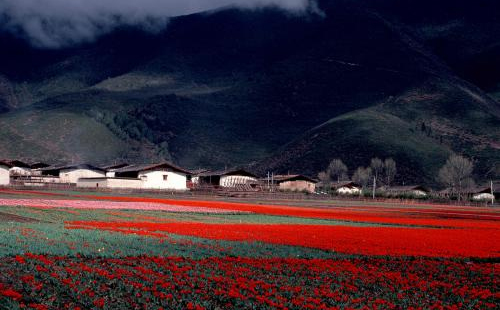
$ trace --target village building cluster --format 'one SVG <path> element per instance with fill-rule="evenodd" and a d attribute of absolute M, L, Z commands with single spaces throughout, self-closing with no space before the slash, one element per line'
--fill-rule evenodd
<path fill-rule="evenodd" d="M 72 187 L 86 189 L 110 189 L 153 190 L 184 191 L 192 190 L 229 189 L 235 191 L 282 191 L 312 193 L 322 193 L 326 190 L 330 193 L 341 196 L 358 196 L 362 194 L 363 190 L 362 186 L 352 181 L 342 181 L 323 184 L 312 178 L 300 174 L 272 175 L 262 178 L 244 169 L 235 169 L 218 171 L 202 170 L 192 171 L 178 166 L 169 162 L 164 162 L 153 164 L 131 164 L 123 163 L 99 167 L 88 164 L 54 165 L 39 162 L 29 163 L 18 160 L 0 160 L 0 186 L 49 187 Z M 403 197 L 424 198 L 432 194 L 437 197 L 448 198 L 451 194 L 449 188 L 436 193 L 424 186 L 413 185 L 409 186 L 395 186 L 378 189 L 384 192 L 385 197 Z M 500 182 L 495 182 L 493 187 L 486 186 L 470 188 L 465 195 L 468 200 L 485 201 L 494 199 L 500 193 Z"/>

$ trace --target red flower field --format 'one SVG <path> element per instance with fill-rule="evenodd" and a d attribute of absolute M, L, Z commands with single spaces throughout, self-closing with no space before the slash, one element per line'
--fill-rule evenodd
<path fill-rule="evenodd" d="M 446 227 L 474 227 L 499 228 L 500 213 L 486 209 L 465 207 L 436 206 L 422 205 L 432 209 L 423 208 L 379 207 L 366 206 L 334 208 L 299 207 L 278 205 L 268 205 L 212 201 L 162 199 L 127 197 L 105 197 L 97 197 L 97 199 L 118 201 L 159 203 L 189 207 L 210 208 L 225 210 L 232 212 L 237 211 L 279 216 L 285 216 L 339 220 L 369 223 L 416 225 Z"/>
<path fill-rule="evenodd" d="M 2 208 L 0 215 L 10 219 L 26 219 L 21 223 L 0 223 L 3 238 L 0 242 L 0 309 L 308 309 L 496 309 L 500 301 L 500 212 L 495 209 L 418 204 L 403 206 L 394 204 L 376 205 L 362 204 L 345 206 L 324 204 L 314 207 L 134 197 L 99 197 L 73 196 L 75 202 L 62 195 L 48 199 L 22 199 L 23 206 Z M 9 212 L 18 212 L 10 217 L 4 216 Z M 138 204 L 129 209 L 125 208 L 131 204 Z"/>
<path fill-rule="evenodd" d="M 196 223 L 98 222 L 69 222 L 66 227 L 70 229 L 99 229 L 111 231 L 157 235 L 157 231 L 220 240 L 249 241 L 256 241 L 286 245 L 309 247 L 349 254 L 407 256 L 450 257 L 500 257 L 500 231 L 493 229 L 442 229 L 387 227 L 360 227 L 316 225 L 292 225 L 218 224 Z"/>
<path fill-rule="evenodd" d="M 29 254 L 6 261 L 12 268 L 2 268 L 2 272 L 20 279 L 20 283 L 13 283 L 14 288 L 0 286 L 0 295 L 10 298 L 31 309 L 104 309 L 110 306 L 115 309 L 281 309 L 461 309 L 465 307 L 482 308 L 495 308 L 500 297 L 498 290 L 499 265 L 490 263 L 474 264 L 459 262 L 420 259 L 411 261 L 366 258 L 329 260 L 319 259 L 306 260 L 289 258 L 271 259 L 231 258 L 211 258 L 203 259 L 142 257 L 122 259 L 48 257 Z"/>

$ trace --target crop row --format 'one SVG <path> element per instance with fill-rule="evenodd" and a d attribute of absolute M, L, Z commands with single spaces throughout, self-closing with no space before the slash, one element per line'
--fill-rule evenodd
<path fill-rule="evenodd" d="M 211 258 L 196 260 L 184 258 L 132 257 L 122 259 L 48 256 L 28 254 L 12 258 L 3 259 L 0 269 L 0 306 L 16 307 L 22 305 L 37 309 L 118 309 L 122 308 L 141 309 L 226 309 L 230 308 L 253 309 L 418 309 L 452 309 L 495 308 L 500 300 L 499 285 L 499 265 L 490 263 L 471 263 L 423 259 L 411 260 L 366 258 L 360 259 L 292 259 Z"/>
<path fill-rule="evenodd" d="M 93 229 L 113 231 L 120 233 L 148 235 L 162 237 L 161 232 L 219 240 L 226 240 L 252 242 L 258 241 L 274 244 L 308 247 L 346 254 L 447 257 L 497 257 L 500 252 L 500 230 L 492 229 L 474 229 L 470 228 L 452 229 L 416 228 L 392 227 L 360 227 L 321 225 L 273 224 L 225 224 L 203 223 L 184 223 L 114 222 L 77 221 L 65 223 L 67 229 Z"/>

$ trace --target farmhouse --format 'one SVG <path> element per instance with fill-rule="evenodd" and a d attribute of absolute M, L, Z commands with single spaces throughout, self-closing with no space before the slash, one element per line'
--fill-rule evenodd
<path fill-rule="evenodd" d="M 12 176 L 28 176 L 32 174 L 32 169 L 30 164 L 17 160 L 12 160 L 8 161 L 5 161 L 11 165 L 11 168 L 9 169 L 11 177 Z"/>
<path fill-rule="evenodd" d="M 466 195 L 472 200 L 475 201 L 489 201 L 494 200 L 499 197 L 500 191 L 500 183 L 495 182 L 494 184 L 493 182 L 493 187 L 490 186 L 492 185 L 486 185 L 478 187 L 471 189 L 468 190 Z"/>
<path fill-rule="evenodd" d="M 246 186 L 252 186 L 252 184 L 257 184 L 257 176 L 243 169 L 233 169 L 235 170 L 213 171 L 209 171 L 198 174 L 192 182 L 201 186 L 205 185 L 212 186 L 217 186 L 231 188 L 231 187 Z"/>
<path fill-rule="evenodd" d="M 11 167 L 12 166 L 8 163 L 3 161 L 0 161 L 0 186 L 10 185 L 10 174 L 9 170 Z"/>
<path fill-rule="evenodd" d="M 361 192 L 362 186 L 356 183 L 357 182 L 349 181 L 342 181 L 344 182 L 334 183 L 331 186 L 331 188 L 336 194 L 341 195 L 359 195 Z"/>
<path fill-rule="evenodd" d="M 51 165 L 41 162 L 30 163 L 31 173 L 31 175 L 35 175 L 37 176 L 42 175 L 42 171 L 40 169 L 46 168 L 51 166 Z"/>
<path fill-rule="evenodd" d="M 389 187 L 385 189 L 385 192 L 391 196 L 410 196 L 422 198 L 422 197 L 426 197 L 430 193 L 429 189 L 423 186 L 417 185 L 413 185 L 409 186 L 399 186 Z"/>
<path fill-rule="evenodd" d="M 187 176 L 191 172 L 168 162 L 163 162 L 165 163 L 131 165 L 121 168 L 115 170 L 115 178 L 122 178 L 137 179 L 141 180 L 141 188 L 146 189 L 159 189 L 182 190 L 187 190 L 186 182 Z"/>
<path fill-rule="evenodd" d="M 278 186 L 279 190 L 288 191 L 306 191 L 311 193 L 315 193 L 315 188 L 317 181 L 314 180 L 306 176 L 300 175 L 274 175 L 273 178 L 273 182 Z"/>
<path fill-rule="evenodd" d="M 80 178 L 86 178 L 105 177 L 106 171 L 100 168 L 87 164 L 81 164 L 77 165 L 55 166 L 39 169 L 42 171 L 42 175 L 48 176 L 59 177 L 59 183 L 65 183 L 76 184 Z"/>
<path fill-rule="evenodd" d="M 102 167 L 100 167 L 106 171 L 106 177 L 115 177 L 116 170 L 122 168 L 129 166 L 129 164 L 127 163 L 118 163 L 120 164 L 115 164 Z"/>
<path fill-rule="evenodd" d="M 197 185 L 199 184 L 199 175 L 203 173 L 207 172 L 210 170 L 201 168 L 199 169 L 192 169 L 190 174 L 187 176 L 187 180 L 188 188 L 192 188 Z"/>

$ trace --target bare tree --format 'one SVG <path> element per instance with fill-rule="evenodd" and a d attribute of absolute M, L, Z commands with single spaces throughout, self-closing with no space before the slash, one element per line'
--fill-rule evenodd
<path fill-rule="evenodd" d="M 394 180 L 394 179 L 397 172 L 396 163 L 392 158 L 386 158 L 384 162 L 384 176 L 387 187 L 388 185 L 389 187 Z"/>
<path fill-rule="evenodd" d="M 456 155 L 451 155 L 448 159 L 446 163 L 440 170 L 438 176 L 438 180 L 444 185 L 450 188 L 452 192 L 458 194 L 458 200 L 461 200 L 464 193 L 466 189 L 473 186 L 474 182 L 471 176 L 473 171 L 473 163 L 468 159 L 462 156 Z"/>
<path fill-rule="evenodd" d="M 331 180 L 329 175 L 325 172 L 323 171 L 318 173 L 318 178 L 320 181 L 322 185 L 323 189 L 329 188 Z"/>
<path fill-rule="evenodd" d="M 339 159 L 333 159 L 330 163 L 328 167 L 327 172 L 331 179 L 336 179 L 338 184 L 345 177 L 348 170 L 347 166 Z"/>
<path fill-rule="evenodd" d="M 363 189 L 367 189 L 365 188 L 370 184 L 372 175 L 372 170 L 370 167 L 366 168 L 362 167 L 358 167 L 355 171 L 352 177 L 352 180 L 357 183 L 361 185 Z"/>
<path fill-rule="evenodd" d="M 327 173 L 323 171 L 318 173 L 318 178 L 321 182 L 326 183 L 330 182 L 330 179 Z"/>
<path fill-rule="evenodd" d="M 370 166 L 372 170 L 373 175 L 375 178 L 375 182 L 377 182 L 384 168 L 384 164 L 382 160 L 378 158 L 372 158 L 371 161 Z"/>

